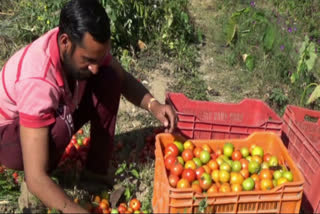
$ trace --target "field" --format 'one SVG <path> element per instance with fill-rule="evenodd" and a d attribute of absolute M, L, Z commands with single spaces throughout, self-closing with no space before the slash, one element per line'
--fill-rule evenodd
<path fill-rule="evenodd" d="M 319 110 L 320 84 L 319 56 L 320 46 L 320 32 L 319 28 L 320 4 L 317 0 L 304 1 L 296 0 L 261 0 L 257 1 L 239 0 L 175 0 L 150 1 L 136 0 L 101 0 L 112 22 L 113 55 L 119 59 L 125 69 L 136 77 L 160 102 L 165 103 L 165 92 L 181 92 L 191 99 L 236 103 L 245 98 L 254 98 L 263 100 L 282 117 L 287 104 L 291 104 Z M 145 111 L 130 103 L 122 97 L 117 122 L 115 144 L 117 151 L 108 175 L 104 180 L 84 175 L 79 168 L 57 170 L 52 177 L 63 186 L 67 193 L 74 199 L 89 201 L 93 195 L 113 192 L 121 186 L 125 188 L 120 200 L 125 201 L 135 197 L 141 201 L 143 210 L 152 211 L 151 201 L 153 192 L 154 158 L 154 135 L 161 131 L 161 124 Z M 66 0 L 19 0 L 15 1 L 1 0 L 0 5 L 0 68 L 4 65 L 5 61 L 16 51 L 57 25 L 60 9 Z M 27 209 L 32 212 L 47 210 L 38 200 L 28 194 L 23 184 L 23 172 L 18 172 L 18 179 L 13 180 L 13 170 L 6 170 L 0 177 L 0 212 L 9 213 L 18 213 Z M 84 137 L 89 137 L 90 123 L 82 127 Z"/>

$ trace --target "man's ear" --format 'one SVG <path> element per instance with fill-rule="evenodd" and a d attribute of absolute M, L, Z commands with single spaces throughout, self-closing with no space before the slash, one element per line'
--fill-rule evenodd
<path fill-rule="evenodd" d="M 68 52 L 72 45 L 71 46 L 71 41 L 68 35 L 64 33 L 63 34 L 62 33 L 58 39 L 59 46 L 61 51 L 64 52 Z"/>

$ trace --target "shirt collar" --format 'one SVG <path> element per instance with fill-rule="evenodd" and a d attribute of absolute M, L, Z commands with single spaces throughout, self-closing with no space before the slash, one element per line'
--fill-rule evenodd
<path fill-rule="evenodd" d="M 60 87 L 64 86 L 64 82 L 63 79 L 61 62 L 60 57 L 58 42 L 58 37 L 59 29 L 58 27 L 54 29 L 54 32 L 50 39 L 49 43 L 49 47 L 50 57 L 53 64 L 56 69 L 56 79 L 59 87 Z"/>

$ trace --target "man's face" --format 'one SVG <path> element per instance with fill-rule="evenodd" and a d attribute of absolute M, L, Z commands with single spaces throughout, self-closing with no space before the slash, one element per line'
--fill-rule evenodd
<path fill-rule="evenodd" d="M 81 44 L 72 44 L 69 39 L 69 46 L 62 49 L 62 66 L 68 77 L 74 79 L 78 80 L 82 80 L 87 79 L 93 75 L 97 74 L 101 65 L 110 51 L 111 45 L 109 40 L 103 44 L 95 41 L 89 33 L 85 33 L 84 37 Z"/>

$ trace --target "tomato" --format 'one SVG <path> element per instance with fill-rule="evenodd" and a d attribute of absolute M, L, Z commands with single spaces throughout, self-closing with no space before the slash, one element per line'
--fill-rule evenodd
<path fill-rule="evenodd" d="M 84 146 L 88 146 L 90 142 L 90 138 L 86 137 L 83 139 L 83 144 Z"/>
<path fill-rule="evenodd" d="M 192 160 L 190 160 L 186 162 L 184 167 L 187 169 L 187 168 L 191 168 L 191 169 L 195 170 L 197 167 L 194 161 Z"/>
<path fill-rule="evenodd" d="M 182 179 L 179 180 L 177 184 L 177 188 L 180 189 L 190 188 L 190 184 L 188 180 L 182 178 Z"/>
<path fill-rule="evenodd" d="M 254 144 L 251 144 L 249 148 L 250 155 L 251 154 L 252 154 L 253 149 L 258 145 Z"/>
<path fill-rule="evenodd" d="M 231 188 L 229 183 L 224 183 L 220 186 L 219 191 L 220 192 L 224 193 L 231 192 Z"/>
<path fill-rule="evenodd" d="M 219 168 L 219 167 L 218 163 L 214 160 L 210 160 L 207 165 L 208 165 L 211 170 L 215 170 Z"/>
<path fill-rule="evenodd" d="M 94 199 L 94 202 L 99 204 L 101 201 L 101 200 L 100 196 L 96 195 Z"/>
<path fill-rule="evenodd" d="M 193 157 L 193 153 L 192 150 L 188 149 L 185 149 L 182 153 L 182 157 L 185 162 L 189 161 L 187 160 L 192 160 L 194 156 Z"/>
<path fill-rule="evenodd" d="M 232 184 L 231 187 L 231 191 L 234 192 L 241 192 L 242 190 L 242 185 L 240 184 Z"/>
<path fill-rule="evenodd" d="M 170 186 L 176 188 L 177 184 L 179 180 L 179 177 L 176 175 L 170 174 L 168 180 L 169 180 L 169 184 L 172 185 Z"/>
<path fill-rule="evenodd" d="M 253 190 L 255 185 L 255 183 L 253 179 L 252 178 L 248 178 L 244 180 L 242 184 L 242 188 L 247 191 Z"/>
<path fill-rule="evenodd" d="M 219 182 L 219 170 L 213 170 L 211 174 L 211 178 L 217 183 Z"/>
<path fill-rule="evenodd" d="M 262 169 L 260 172 L 259 176 L 261 180 L 266 179 L 270 179 L 271 181 L 273 177 L 271 171 L 268 169 Z"/>
<path fill-rule="evenodd" d="M 17 178 L 18 177 L 18 173 L 16 172 L 15 172 L 12 174 L 13 178 Z"/>
<path fill-rule="evenodd" d="M 83 129 L 79 129 L 77 132 L 77 134 L 82 135 L 83 133 Z"/>
<path fill-rule="evenodd" d="M 120 204 L 118 207 L 118 212 L 121 214 L 126 212 L 127 208 L 124 206 Z"/>
<path fill-rule="evenodd" d="M 260 165 L 262 162 L 263 161 L 261 156 L 255 155 L 253 156 L 252 157 L 252 161 L 255 161 L 259 163 Z"/>
<path fill-rule="evenodd" d="M 248 169 L 242 169 L 240 172 L 240 173 L 245 179 L 249 177 L 249 173 Z"/>
<path fill-rule="evenodd" d="M 207 173 L 206 172 L 202 174 L 199 180 L 200 184 L 200 187 L 204 190 L 205 190 L 209 189 L 212 184 L 212 180 L 211 176 Z"/>
<path fill-rule="evenodd" d="M 210 174 L 212 170 L 211 170 L 209 166 L 205 165 L 201 166 L 203 167 L 206 173 Z"/>
<path fill-rule="evenodd" d="M 194 181 L 196 178 L 196 174 L 194 170 L 190 169 L 184 169 L 182 173 L 182 178 L 188 180 L 190 182 Z"/>
<path fill-rule="evenodd" d="M 194 145 L 191 141 L 187 140 L 188 141 L 184 142 L 183 147 L 184 145 L 184 149 L 189 149 L 193 150 L 195 146 Z"/>
<path fill-rule="evenodd" d="M 265 153 L 263 157 L 263 161 L 265 162 L 269 162 L 270 159 L 272 155 L 269 153 Z"/>
<path fill-rule="evenodd" d="M 215 153 L 218 157 L 219 156 L 223 154 L 223 152 L 221 148 L 219 149 L 217 149 Z"/>
<path fill-rule="evenodd" d="M 82 139 L 80 138 L 77 139 L 77 144 L 80 146 L 84 145 L 83 144 Z"/>
<path fill-rule="evenodd" d="M 288 179 L 284 177 L 282 177 L 278 179 L 277 182 L 277 186 L 278 186 L 284 183 L 288 182 Z"/>
<path fill-rule="evenodd" d="M 140 210 L 141 206 L 141 204 L 139 200 L 135 198 L 131 200 L 130 199 L 129 206 L 129 207 L 133 209 L 133 211 L 135 211 Z"/>
<path fill-rule="evenodd" d="M 230 177 L 230 183 L 233 184 L 242 184 L 242 183 L 244 180 L 243 176 L 239 173 L 232 173 Z"/>
<path fill-rule="evenodd" d="M 273 188 L 273 184 L 272 179 L 262 179 L 260 183 L 261 187 L 261 190 L 269 190 Z"/>
<path fill-rule="evenodd" d="M 108 205 L 105 201 L 101 201 L 99 204 L 100 209 L 103 210 L 109 208 L 109 203 Z"/>
<path fill-rule="evenodd" d="M 210 153 L 208 151 L 204 150 L 203 149 L 200 153 L 200 157 L 199 157 L 202 163 L 204 164 L 208 163 L 211 158 Z"/>
<path fill-rule="evenodd" d="M 208 152 L 209 153 L 213 152 L 212 151 L 211 147 L 207 144 L 203 144 L 205 145 L 202 145 L 202 149 Z"/>
<path fill-rule="evenodd" d="M 167 170 L 169 170 L 178 162 L 176 156 L 172 155 L 170 155 L 166 157 L 165 160 L 165 166 Z"/>
<path fill-rule="evenodd" d="M 221 181 L 223 183 L 227 183 L 230 179 L 230 173 L 224 170 L 220 170 L 219 173 L 219 181 Z"/>
<path fill-rule="evenodd" d="M 260 181 L 255 181 L 255 185 L 254 190 L 257 191 L 261 190 L 261 185 Z"/>
<path fill-rule="evenodd" d="M 173 143 L 169 143 L 165 148 L 165 156 L 169 155 L 170 154 L 176 156 L 180 155 L 179 154 L 179 150 L 177 146 Z"/>
<path fill-rule="evenodd" d="M 219 192 L 218 188 L 216 184 L 212 184 L 208 190 L 207 189 L 207 193 L 215 193 Z"/>
<path fill-rule="evenodd" d="M 192 183 L 191 187 L 193 190 L 194 191 L 197 193 L 201 194 L 202 192 L 202 188 L 201 188 L 199 183 Z"/>
<path fill-rule="evenodd" d="M 260 180 L 260 179 L 258 175 L 259 174 L 252 174 L 251 177 L 256 183 L 256 181 L 259 182 Z"/>
<path fill-rule="evenodd" d="M 200 154 L 203 149 L 200 147 L 196 147 L 193 151 L 194 156 L 198 158 L 200 157 Z"/>
<path fill-rule="evenodd" d="M 184 168 L 182 164 L 181 163 L 177 163 L 173 166 L 172 166 L 170 170 L 171 174 L 178 176 L 180 176 L 184 170 Z"/>
<path fill-rule="evenodd" d="M 237 150 L 233 152 L 232 155 L 232 159 L 233 161 L 240 160 L 242 157 L 241 152 L 238 150 Z"/>

